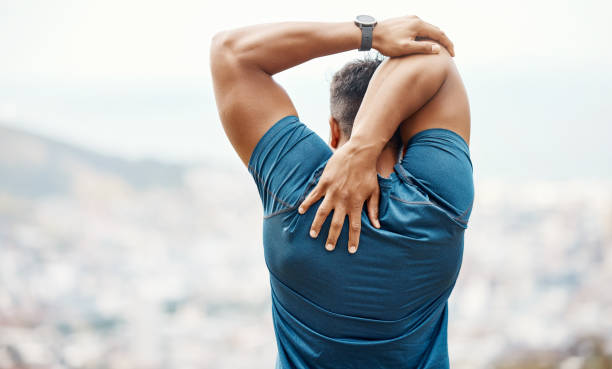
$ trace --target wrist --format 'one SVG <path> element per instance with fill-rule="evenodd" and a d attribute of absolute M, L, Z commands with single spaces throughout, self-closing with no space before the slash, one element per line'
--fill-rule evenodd
<path fill-rule="evenodd" d="M 362 37 L 360 46 L 358 50 L 361 51 L 368 51 L 372 49 L 373 43 L 373 34 L 374 29 L 377 24 L 376 19 L 370 15 L 357 15 L 354 22 L 356 26 L 360 29 Z"/>
<path fill-rule="evenodd" d="M 358 157 L 375 162 L 380 154 L 384 145 L 380 145 L 377 143 L 359 136 L 352 136 L 345 144 L 347 153 L 351 156 Z"/>
<path fill-rule="evenodd" d="M 378 22 L 376 26 L 376 27 L 373 28 L 372 35 L 372 49 L 374 49 L 379 50 L 380 44 L 380 39 L 381 32 L 385 29 L 381 30 L 381 22 Z"/>

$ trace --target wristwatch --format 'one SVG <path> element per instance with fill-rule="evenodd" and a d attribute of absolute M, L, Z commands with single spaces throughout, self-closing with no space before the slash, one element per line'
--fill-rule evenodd
<path fill-rule="evenodd" d="M 373 28 L 376 26 L 377 22 L 375 18 L 369 15 L 358 15 L 355 19 L 356 26 L 360 28 L 362 33 L 362 38 L 361 45 L 358 51 L 367 51 L 371 49 L 372 45 L 373 32 Z"/>

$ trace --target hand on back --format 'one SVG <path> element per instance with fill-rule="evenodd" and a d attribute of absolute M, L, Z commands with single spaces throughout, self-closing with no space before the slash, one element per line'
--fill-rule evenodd
<path fill-rule="evenodd" d="M 364 204 L 367 200 L 367 215 L 373 227 L 380 228 L 378 216 L 380 191 L 377 178 L 376 163 L 381 151 L 373 150 L 369 144 L 350 140 L 337 150 L 329 160 L 316 187 L 312 190 L 299 207 L 299 213 L 303 214 L 315 203 L 324 196 L 324 200 L 318 208 L 311 227 L 310 236 L 314 238 L 318 237 L 323 224 L 333 210 L 333 215 L 325 244 L 327 251 L 334 250 L 346 217 L 349 216 L 349 232 L 348 249 L 351 254 L 357 251 L 361 229 L 361 215 Z M 375 27 L 373 35 L 373 47 L 386 56 L 393 57 L 414 54 L 437 54 L 440 50 L 439 42 L 454 57 L 454 45 L 440 29 L 414 16 L 403 16 L 382 21 Z"/>

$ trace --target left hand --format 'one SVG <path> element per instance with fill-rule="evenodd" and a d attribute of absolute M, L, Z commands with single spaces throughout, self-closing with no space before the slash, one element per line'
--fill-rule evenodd
<path fill-rule="evenodd" d="M 382 54 L 389 57 L 416 54 L 436 54 L 440 52 L 440 44 L 447 49 L 451 56 L 455 57 L 454 45 L 442 30 L 437 27 L 422 20 L 418 16 L 410 15 L 383 20 L 374 28 L 373 35 L 373 43 L 372 47 L 377 50 Z"/>
<path fill-rule="evenodd" d="M 322 225 L 332 210 L 334 212 L 325 246 L 328 251 L 332 251 L 335 247 L 346 216 L 349 215 L 349 234 L 348 249 L 350 253 L 355 253 L 358 247 L 361 228 L 361 215 L 364 202 L 367 200 L 368 216 L 371 222 L 376 228 L 380 228 L 378 217 L 380 191 L 377 178 L 376 162 L 379 155 L 374 155 L 362 146 L 353 145 L 350 141 L 337 150 L 329 160 L 317 185 L 303 201 L 298 210 L 299 214 L 304 214 L 310 206 L 325 196 L 317 211 L 311 227 L 310 236 L 315 238 L 319 235 Z"/>

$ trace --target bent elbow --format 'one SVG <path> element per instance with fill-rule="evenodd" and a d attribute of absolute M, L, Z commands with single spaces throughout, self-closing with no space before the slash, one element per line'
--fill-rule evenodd
<path fill-rule="evenodd" d="M 211 58 L 214 56 L 219 54 L 223 52 L 227 52 L 229 49 L 228 31 L 220 31 L 215 33 L 211 39 L 210 46 L 210 52 Z"/>
<path fill-rule="evenodd" d="M 235 59 L 236 54 L 234 50 L 232 38 L 229 31 L 222 31 L 215 33 L 211 40 L 209 58 L 211 72 L 214 76 L 223 74 L 226 69 L 234 63 L 230 62 Z"/>

